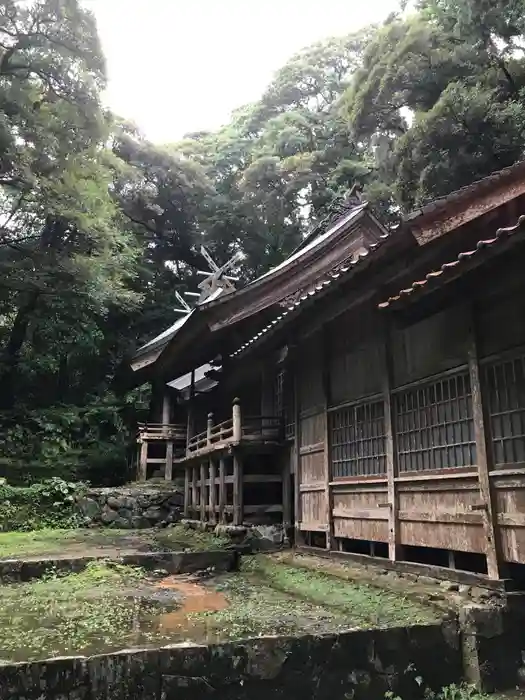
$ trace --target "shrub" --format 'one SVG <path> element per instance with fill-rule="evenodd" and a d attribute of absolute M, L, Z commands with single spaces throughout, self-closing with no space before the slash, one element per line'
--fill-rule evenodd
<path fill-rule="evenodd" d="M 69 482 L 57 477 L 26 487 L 10 486 L 5 480 L 0 480 L 0 531 L 27 531 L 46 528 L 65 528 L 76 527 L 81 524 L 81 517 L 76 513 L 75 496 L 83 490 L 86 485 L 76 482 Z"/>

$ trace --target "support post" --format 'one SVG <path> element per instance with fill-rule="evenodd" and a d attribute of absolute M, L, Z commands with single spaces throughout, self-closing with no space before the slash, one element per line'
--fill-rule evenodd
<path fill-rule="evenodd" d="M 291 475 L 290 470 L 291 450 L 287 449 L 283 454 L 282 477 L 282 489 L 283 511 L 283 526 L 286 532 L 292 526 L 291 517 Z"/>
<path fill-rule="evenodd" d="M 190 488 L 191 470 L 191 466 L 185 466 L 185 474 L 184 497 L 184 518 L 187 519 L 190 517 L 191 503 L 190 504 L 191 493 Z"/>
<path fill-rule="evenodd" d="M 206 510 L 207 506 L 206 491 L 206 471 L 204 461 L 200 466 L 200 520 L 205 523 L 206 519 Z"/>
<path fill-rule="evenodd" d="M 225 459 L 221 458 L 219 462 L 219 522 L 223 525 L 226 521 L 225 515 L 226 501 L 226 472 Z"/>
<path fill-rule="evenodd" d="M 207 443 L 208 447 L 211 443 L 212 439 L 212 433 L 214 422 L 213 418 L 213 414 L 214 413 L 210 412 L 207 417 Z"/>
<path fill-rule="evenodd" d="M 198 509 L 197 507 L 199 502 L 198 500 L 197 477 L 197 471 L 198 467 L 194 465 L 191 467 L 192 477 L 192 481 L 191 485 L 192 493 L 192 518 L 197 518 Z"/>
<path fill-rule="evenodd" d="M 294 515 L 295 519 L 294 528 L 294 542 L 296 546 L 301 545 L 305 542 L 300 528 L 302 517 L 300 485 L 301 467 L 300 446 L 301 448 L 301 424 L 300 407 L 298 385 L 299 379 L 297 369 L 294 374 L 294 397 L 295 419 L 295 432 L 294 453 L 293 457 L 294 461 Z"/>
<path fill-rule="evenodd" d="M 214 460 L 210 460 L 209 467 L 209 481 L 210 481 L 208 502 L 209 504 L 209 520 L 212 524 L 216 524 L 217 520 L 216 505 L 216 465 Z"/>
<path fill-rule="evenodd" d="M 330 427 L 328 410 L 330 403 L 330 384 L 329 363 L 330 357 L 329 340 L 329 335 L 325 328 L 323 333 L 322 372 L 322 379 L 324 399 L 324 480 L 325 484 L 326 520 L 327 529 L 326 534 L 326 550 L 333 550 L 335 542 L 333 518 L 333 491 L 330 483 L 332 480 L 332 469 L 330 439 Z"/>
<path fill-rule="evenodd" d="M 496 530 L 496 514 L 492 494 L 489 473 L 492 456 L 488 434 L 488 427 L 489 423 L 486 419 L 486 412 L 483 402 L 478 356 L 474 309 L 470 308 L 470 333 L 468 355 L 468 360 L 471 390 L 474 427 L 480 495 L 482 500 L 487 568 L 488 578 L 497 579 L 501 577 L 501 565 L 502 559 L 499 552 L 499 543 Z"/>
<path fill-rule="evenodd" d="M 386 320 L 383 326 L 383 392 L 386 442 L 386 469 L 389 513 L 388 522 L 389 530 L 388 535 L 389 559 L 396 562 L 400 557 L 398 507 L 398 499 L 395 480 L 398 474 L 396 435 L 392 403 L 392 390 L 393 373 L 390 343 L 390 325 Z"/>
<path fill-rule="evenodd" d="M 162 423 L 165 428 L 170 424 L 171 416 L 171 398 L 168 392 L 166 391 L 163 396 L 162 417 Z"/>
<path fill-rule="evenodd" d="M 147 464 L 148 446 L 148 442 L 145 440 L 140 443 L 140 453 L 138 475 L 138 481 L 143 482 L 147 481 Z"/>
<path fill-rule="evenodd" d="M 243 506 L 243 466 L 241 458 L 237 453 L 234 453 L 233 458 L 233 518 L 234 516 L 233 525 L 242 525 L 244 517 Z"/>
<path fill-rule="evenodd" d="M 174 444 L 171 440 L 166 443 L 166 453 L 165 476 L 165 481 L 172 481 L 173 477 L 173 458 Z"/>
<path fill-rule="evenodd" d="M 233 441 L 237 444 L 241 442 L 242 436 L 242 417 L 241 412 L 240 399 L 236 397 L 233 402 L 232 412 L 233 426 Z"/>
<path fill-rule="evenodd" d="M 186 454 L 188 454 L 188 448 L 190 440 L 193 436 L 194 430 L 194 408 L 193 406 L 195 390 L 195 370 L 193 370 L 191 374 L 190 391 L 189 401 L 188 405 L 187 422 Z"/>

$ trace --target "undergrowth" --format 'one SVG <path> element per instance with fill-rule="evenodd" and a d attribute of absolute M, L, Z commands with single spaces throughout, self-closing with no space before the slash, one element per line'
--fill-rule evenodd
<path fill-rule="evenodd" d="M 75 506 L 75 495 L 85 488 L 83 484 L 71 482 L 55 477 L 43 482 L 24 487 L 11 485 L 0 479 L 0 531 L 28 531 L 46 528 L 72 528 L 81 524 L 81 517 L 77 514 Z"/>
<path fill-rule="evenodd" d="M 0 659 L 26 660 L 77 653 L 107 645 L 123 646 L 133 641 L 133 631 L 138 617 L 153 613 L 154 607 L 130 597 L 133 589 L 139 585 L 146 574 L 139 568 L 103 562 L 92 562 L 84 571 L 67 575 L 49 574 L 39 581 L 0 587 Z"/>

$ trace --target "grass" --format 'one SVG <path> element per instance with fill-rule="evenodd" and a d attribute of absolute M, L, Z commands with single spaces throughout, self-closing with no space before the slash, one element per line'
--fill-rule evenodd
<path fill-rule="evenodd" d="M 128 598 L 125 592 L 137 587 L 145 576 L 141 569 L 96 562 L 89 565 L 85 571 L 63 577 L 51 575 L 39 581 L 0 588 L 0 660 L 27 660 L 94 651 L 102 647 L 112 648 L 122 648 L 136 640 L 136 620 L 151 617 L 156 609 L 151 605 Z"/>
<path fill-rule="evenodd" d="M 314 633 L 347 629 L 359 629 L 435 622 L 438 618 L 435 611 L 397 594 L 371 586 L 342 581 L 336 577 L 282 563 L 276 558 L 260 555 L 243 561 L 240 575 L 227 577 L 220 586 L 231 603 L 226 610 L 208 614 L 211 626 L 220 629 L 223 636 L 228 639 L 253 634 L 273 634 Z"/>
<path fill-rule="evenodd" d="M 110 529 L 80 529 L 70 530 L 48 529 L 29 532 L 0 532 L 0 558 L 17 558 L 52 555 L 64 555 L 79 556 L 98 553 L 102 556 L 127 549 L 137 549 L 142 551 L 179 550 L 203 551 L 213 549 L 220 549 L 230 544 L 230 540 L 210 534 L 193 531 L 179 525 L 161 530 L 154 529 L 137 531 Z"/>
<path fill-rule="evenodd" d="M 54 656 L 108 652 L 132 646 L 156 645 L 185 641 L 204 643 L 280 634 L 292 635 L 329 633 L 347 630 L 436 622 L 436 611 L 405 599 L 401 595 L 287 564 L 272 556 L 258 555 L 244 560 L 240 572 L 223 575 L 200 584 L 220 592 L 226 597 L 228 607 L 206 613 L 206 594 L 203 605 L 194 608 L 196 597 L 181 598 L 175 585 L 161 591 L 141 569 L 99 561 L 91 563 L 84 572 L 62 576 L 52 575 L 38 581 L 0 587 L 0 659 L 29 660 Z M 179 607 L 186 600 L 190 605 L 188 609 Z"/>

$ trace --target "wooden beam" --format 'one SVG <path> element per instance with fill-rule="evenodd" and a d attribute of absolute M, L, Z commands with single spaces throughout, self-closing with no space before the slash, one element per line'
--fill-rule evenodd
<path fill-rule="evenodd" d="M 190 485 L 191 472 L 192 468 L 186 465 L 185 470 L 184 498 L 184 518 L 190 518 L 190 510 L 191 506 L 190 501 L 191 496 Z"/>
<path fill-rule="evenodd" d="M 211 458 L 209 465 L 210 482 L 209 489 L 209 496 L 208 500 L 209 506 L 210 521 L 212 524 L 216 524 L 216 491 L 217 493 L 216 484 L 216 466 L 215 461 Z"/>
<path fill-rule="evenodd" d="M 226 472 L 225 459 L 221 458 L 219 462 L 219 519 L 220 523 L 224 524 L 226 522 L 225 518 L 226 498 Z"/>
<path fill-rule="evenodd" d="M 324 399 L 324 451 L 323 455 L 324 469 L 324 481 L 325 493 L 327 534 L 326 543 L 326 550 L 333 550 L 335 544 L 333 514 L 333 491 L 330 485 L 332 478 L 332 466 L 330 441 L 330 418 L 328 410 L 330 403 L 330 355 L 329 334 L 325 326 L 323 335 L 322 366 L 322 379 Z"/>
<path fill-rule="evenodd" d="M 282 478 L 282 491 L 283 513 L 283 525 L 285 529 L 289 528 L 292 524 L 291 519 L 291 512 L 292 508 L 291 499 L 291 484 L 290 463 L 292 451 L 289 448 L 283 451 Z"/>
<path fill-rule="evenodd" d="M 471 390 L 479 485 L 483 508 L 487 566 L 488 576 L 493 579 L 501 579 L 501 559 L 499 549 L 499 539 L 495 524 L 496 520 L 489 473 L 492 454 L 488 429 L 490 424 L 486 417 L 486 412 L 483 400 L 477 348 L 477 340 L 475 311 L 472 306 L 470 316 L 470 331 L 469 338 L 468 359 Z"/>
<path fill-rule="evenodd" d="M 198 466 L 191 466 L 192 478 L 191 484 L 192 496 L 192 512 L 193 518 L 197 516 L 198 493 L 197 484 L 197 474 Z"/>
<path fill-rule="evenodd" d="M 233 525 L 242 525 L 244 516 L 243 499 L 243 465 L 241 456 L 236 452 L 233 456 L 233 470 L 234 474 L 233 493 L 233 504 L 234 518 Z"/>
<path fill-rule="evenodd" d="M 173 475 L 173 456 L 174 444 L 172 441 L 168 441 L 166 445 L 166 451 L 165 474 L 165 481 L 172 481 Z"/>
<path fill-rule="evenodd" d="M 389 559 L 395 561 L 402 557 L 400 553 L 399 540 L 398 499 L 396 491 L 396 479 L 398 472 L 397 458 L 396 435 L 391 393 L 393 369 L 390 342 L 390 330 L 389 319 L 385 317 L 383 324 L 383 394 L 385 421 L 386 451 L 386 465 L 387 475 L 389 536 L 388 540 L 389 548 Z"/>
<path fill-rule="evenodd" d="M 140 446 L 139 468 L 138 469 L 137 480 L 144 483 L 147 479 L 147 463 L 148 445 L 148 441 L 143 441 Z"/>
<path fill-rule="evenodd" d="M 206 493 L 206 475 L 205 473 L 206 469 L 205 464 L 203 461 L 200 466 L 200 520 L 204 522 L 206 519 L 206 508 L 207 504 Z"/>
<path fill-rule="evenodd" d="M 298 385 L 299 380 L 297 368 L 298 366 L 296 361 L 293 381 L 294 393 L 295 423 L 295 435 L 293 453 L 294 481 L 294 542 L 297 546 L 304 543 L 304 539 L 302 534 L 300 525 L 301 521 L 301 502 L 300 483 L 301 461 L 300 455 L 301 433 L 301 424 Z"/>

